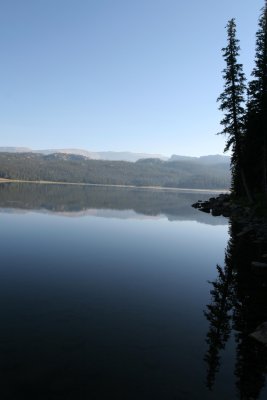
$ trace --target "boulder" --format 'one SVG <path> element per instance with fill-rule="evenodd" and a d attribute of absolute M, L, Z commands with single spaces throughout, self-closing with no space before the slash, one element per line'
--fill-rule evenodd
<path fill-rule="evenodd" d="M 260 262 L 254 261 L 250 264 L 254 267 L 259 268 L 267 268 L 267 263 Z"/>
<path fill-rule="evenodd" d="M 212 215 L 214 216 L 218 216 L 222 215 L 222 209 L 220 207 L 216 207 L 212 209 Z"/>
<path fill-rule="evenodd" d="M 267 321 L 257 327 L 255 331 L 249 335 L 249 336 L 253 338 L 259 342 L 264 344 L 267 345 Z"/>

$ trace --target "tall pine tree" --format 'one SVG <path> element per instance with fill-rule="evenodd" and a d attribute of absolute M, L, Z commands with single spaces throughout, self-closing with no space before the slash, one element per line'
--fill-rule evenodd
<path fill-rule="evenodd" d="M 232 191 L 239 196 L 245 193 L 249 200 L 252 201 L 252 199 L 245 174 L 242 148 L 243 144 L 245 113 L 243 105 L 244 103 L 244 94 L 246 90 L 245 79 L 242 66 L 243 65 L 238 63 L 237 59 L 239 55 L 239 42 L 236 38 L 236 27 L 235 20 L 231 19 L 227 25 L 227 30 L 228 38 L 226 47 L 222 49 L 224 59 L 226 63 L 226 67 L 223 71 L 224 85 L 224 90 L 217 100 L 221 103 L 219 109 L 224 112 L 224 117 L 220 124 L 224 126 L 224 128 L 221 134 L 226 134 L 228 137 L 226 142 L 225 151 L 232 149 L 231 165 L 232 169 Z M 238 186 L 239 176 L 242 182 L 242 187 Z"/>
<path fill-rule="evenodd" d="M 259 21 L 259 28 L 256 35 L 256 47 L 255 66 L 252 72 L 253 79 L 249 84 L 246 125 L 247 132 L 245 144 L 246 154 L 248 165 L 247 171 L 250 176 L 249 179 L 254 188 L 254 192 L 263 193 L 267 198 L 267 0 L 265 0 L 265 5 L 262 10 Z"/>

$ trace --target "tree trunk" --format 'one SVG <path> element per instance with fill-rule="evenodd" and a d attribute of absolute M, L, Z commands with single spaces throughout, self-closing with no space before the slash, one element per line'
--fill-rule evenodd
<path fill-rule="evenodd" d="M 249 189 L 249 187 L 248 187 L 246 178 L 245 173 L 243 167 L 243 165 L 240 166 L 240 171 L 243 187 L 244 185 L 245 192 L 249 202 L 251 205 L 253 202 L 253 198 Z"/>

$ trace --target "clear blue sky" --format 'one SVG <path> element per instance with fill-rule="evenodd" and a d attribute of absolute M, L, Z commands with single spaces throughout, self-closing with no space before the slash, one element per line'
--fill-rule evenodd
<path fill-rule="evenodd" d="M 56 0 L 0 0 L 0 146 L 27 146 L 35 149 L 72 147 L 98 151 L 102 150 L 137 151 L 166 154 L 198 155 L 223 153 L 224 138 L 214 134 L 220 130 L 219 122 L 221 118 L 216 99 L 224 87 L 220 72 L 224 66 L 220 50 L 226 43 L 225 25 L 230 18 L 235 17 L 242 50 L 241 61 L 248 76 L 253 68 L 255 37 L 260 9 L 265 4 L 262 0 Z"/>

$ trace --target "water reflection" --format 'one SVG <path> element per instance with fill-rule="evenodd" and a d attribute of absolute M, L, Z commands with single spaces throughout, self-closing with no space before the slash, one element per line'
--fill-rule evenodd
<path fill-rule="evenodd" d="M 196 221 L 213 225 L 227 225 L 227 219 L 223 217 L 213 218 L 209 215 L 200 212 L 191 207 L 191 204 L 199 199 L 207 199 L 211 193 L 203 192 L 168 190 L 156 190 L 137 188 L 119 188 L 109 187 L 60 185 L 16 183 L 0 184 L 0 208 L 4 211 L 14 212 L 14 210 L 21 211 L 34 210 L 40 212 L 56 213 L 60 215 L 71 216 L 94 215 L 108 217 L 133 218 L 141 215 L 149 217 L 158 217 L 162 215 L 166 217 L 170 220 L 185 220 Z"/>
<path fill-rule="evenodd" d="M 230 239 L 225 254 L 225 263 L 224 267 L 217 266 L 218 274 L 217 279 L 210 283 L 212 287 L 211 294 L 211 302 L 206 306 L 205 315 L 209 323 L 209 330 L 207 334 L 208 349 L 204 358 L 207 366 L 206 385 L 212 392 L 221 364 L 222 351 L 232 335 L 235 341 L 236 348 L 234 374 L 238 399 L 253 400 L 260 399 L 265 385 L 267 366 L 267 348 L 249 336 L 261 323 L 267 320 L 267 273 L 258 273 L 251 267 L 251 262 L 258 259 L 264 250 L 259 243 L 254 243 L 245 235 L 237 237 L 238 226 L 236 222 L 231 221 L 230 228 Z"/>
<path fill-rule="evenodd" d="M 0 185 L 0 241 L 1 245 L 0 260 L 0 372 L 2 379 L 1 395 L 7 400 L 33 397 L 37 399 L 107 399 L 113 395 L 118 399 L 141 400 L 153 399 L 206 400 L 231 398 L 231 388 L 222 380 L 220 385 L 221 395 L 211 396 L 203 382 L 203 340 L 207 327 L 202 311 L 209 299 L 206 279 L 215 280 L 214 264 L 223 264 L 225 246 L 227 242 L 227 219 L 217 219 L 193 209 L 190 205 L 199 198 L 207 198 L 211 194 L 108 188 L 36 185 Z M 94 211 L 108 213 L 116 218 L 75 217 Z M 64 218 L 60 215 L 72 215 L 76 218 Z"/>

